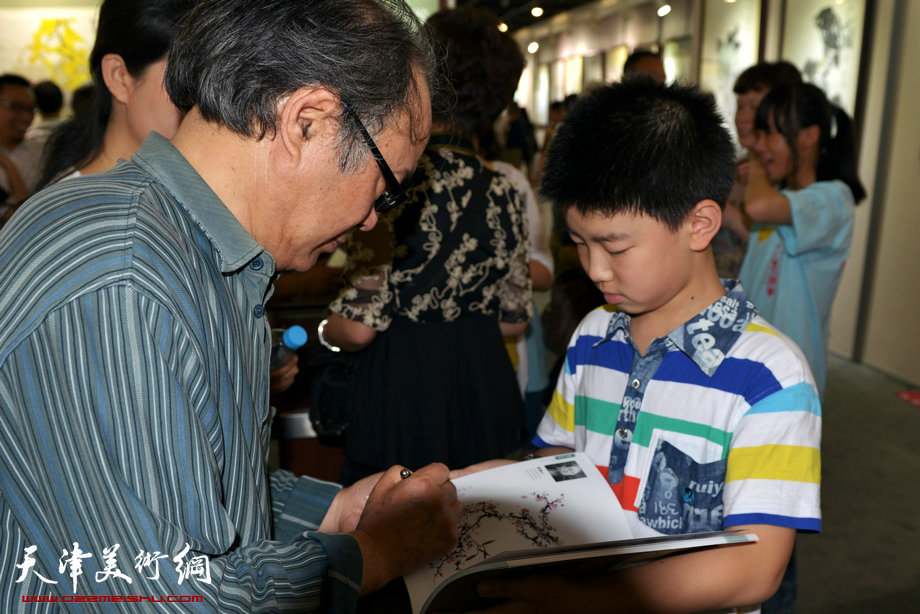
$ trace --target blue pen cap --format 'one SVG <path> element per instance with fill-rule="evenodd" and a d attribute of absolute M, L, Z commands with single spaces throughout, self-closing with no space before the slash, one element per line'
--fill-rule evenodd
<path fill-rule="evenodd" d="M 307 342 L 308 336 L 306 331 L 302 326 L 294 325 L 285 330 L 282 337 L 282 342 L 288 349 L 295 350 L 302 346 Z"/>

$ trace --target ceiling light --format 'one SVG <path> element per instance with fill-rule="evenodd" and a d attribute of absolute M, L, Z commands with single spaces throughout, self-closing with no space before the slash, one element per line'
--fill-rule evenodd
<path fill-rule="evenodd" d="M 657 13 L 659 17 L 663 17 L 670 13 L 671 11 L 671 6 L 668 4 L 664 4 L 658 9 Z"/>
<path fill-rule="evenodd" d="M 535 41 L 534 41 L 529 44 L 527 48 L 528 52 L 532 54 L 536 53 L 539 48 L 539 44 Z"/>
<path fill-rule="evenodd" d="M 544 11 L 541 7 L 537 6 L 536 6 L 531 9 L 531 15 L 536 18 L 538 18 L 542 16 Z"/>
<path fill-rule="evenodd" d="M 508 26 L 506 23 L 502 22 L 498 24 L 498 30 L 502 32 L 507 32 L 508 30 Z"/>

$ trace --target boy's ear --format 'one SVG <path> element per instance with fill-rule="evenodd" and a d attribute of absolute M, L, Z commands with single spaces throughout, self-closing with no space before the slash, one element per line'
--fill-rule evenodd
<path fill-rule="evenodd" d="M 706 199 L 697 203 L 691 212 L 688 220 L 690 235 L 689 247 L 694 251 L 703 251 L 708 248 L 713 238 L 721 227 L 722 219 L 722 209 L 714 200 Z"/>

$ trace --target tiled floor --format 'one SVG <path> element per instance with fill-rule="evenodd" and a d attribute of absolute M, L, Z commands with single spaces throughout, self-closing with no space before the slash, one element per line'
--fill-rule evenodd
<path fill-rule="evenodd" d="M 822 476 L 823 534 L 799 535 L 798 542 L 799 595 L 797 611 L 802 614 L 920 612 L 920 408 L 898 398 L 896 394 L 911 387 L 889 376 L 833 356 L 830 362 L 827 393 L 823 409 Z"/>

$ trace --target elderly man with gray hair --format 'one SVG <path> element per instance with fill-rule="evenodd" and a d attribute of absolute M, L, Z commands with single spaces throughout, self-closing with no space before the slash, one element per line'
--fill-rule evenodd
<path fill-rule="evenodd" d="M 455 543 L 459 508 L 446 466 L 433 464 L 413 472 L 397 466 L 348 488 L 266 469 L 271 413 L 268 402 L 270 330 L 263 314 L 277 270 L 306 270 L 356 228 L 372 228 L 379 212 L 401 201 L 400 181 L 412 172 L 430 131 L 429 49 L 410 10 L 399 0 L 203 0 L 187 19 L 170 52 L 165 82 L 169 95 L 187 114 L 172 142 L 152 132 L 136 155 L 107 172 L 52 186 L 26 202 L 0 234 L 0 488 L 0 611 L 12 611 L 29 602 L 30 611 L 57 611 L 65 602 L 87 602 L 120 611 L 123 603 L 142 603 L 145 611 L 252 612 L 290 610 L 354 611 L 358 597 L 448 551 Z"/>

